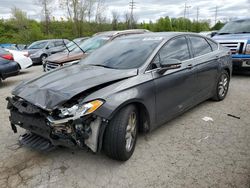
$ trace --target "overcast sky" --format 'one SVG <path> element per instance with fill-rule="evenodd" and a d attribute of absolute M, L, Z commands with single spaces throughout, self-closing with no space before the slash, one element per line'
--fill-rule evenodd
<path fill-rule="evenodd" d="M 136 4 L 135 14 L 141 23 L 143 21 L 147 22 L 150 20 L 154 21 L 160 17 L 168 16 L 173 17 L 180 17 L 184 15 L 184 6 L 186 2 L 189 8 L 187 12 L 187 16 L 191 19 L 196 19 L 197 8 L 199 8 L 199 19 L 211 19 L 214 23 L 215 13 L 215 7 L 218 6 L 218 19 L 222 20 L 229 17 L 240 18 L 250 17 L 250 0 L 199 0 L 135 0 Z M 11 8 L 15 6 L 16 7 L 21 9 L 27 13 L 28 17 L 33 19 L 40 20 L 41 18 L 41 9 L 36 2 L 40 0 L 0 0 L 0 17 L 5 19 L 11 17 Z M 122 20 L 124 12 L 129 12 L 129 0 L 105 0 L 106 10 L 106 14 L 109 19 L 112 10 L 117 10 L 121 15 L 120 17 Z M 57 19 L 59 19 L 66 16 L 65 10 L 62 10 L 57 2 L 53 6 L 52 11 L 52 15 Z"/>

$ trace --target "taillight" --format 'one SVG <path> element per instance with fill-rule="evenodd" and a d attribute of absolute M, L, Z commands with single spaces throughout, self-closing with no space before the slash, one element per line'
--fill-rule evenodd
<path fill-rule="evenodd" d="M 5 55 L 0 55 L 2 58 L 9 60 L 14 60 L 13 55 L 11 54 L 3 54 Z"/>

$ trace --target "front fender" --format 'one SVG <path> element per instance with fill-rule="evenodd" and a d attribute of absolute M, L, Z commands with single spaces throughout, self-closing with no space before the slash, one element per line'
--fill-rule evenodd
<path fill-rule="evenodd" d="M 140 83 L 135 84 L 131 87 L 127 87 L 125 90 L 123 87 L 123 89 L 113 93 L 104 98 L 105 102 L 102 107 L 98 109 L 95 113 L 97 115 L 109 120 L 111 120 L 118 111 L 125 106 L 129 104 L 135 103 L 140 104 L 145 108 L 149 117 L 148 117 L 150 125 L 154 125 L 155 123 L 155 91 L 155 87 L 154 83 L 152 79 L 150 79 L 146 82 L 141 83 L 140 81 L 142 79 L 134 78 L 136 79 L 133 83 L 134 83 L 139 80 Z M 126 83 L 122 84 L 126 86 Z"/>

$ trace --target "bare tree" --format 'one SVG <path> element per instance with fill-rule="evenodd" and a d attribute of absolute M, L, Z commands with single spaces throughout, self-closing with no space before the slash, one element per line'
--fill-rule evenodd
<path fill-rule="evenodd" d="M 124 22 L 126 26 L 126 29 L 129 29 L 130 25 L 130 14 L 127 12 L 125 12 L 124 15 Z"/>
<path fill-rule="evenodd" d="M 62 7 L 66 7 L 68 16 L 68 20 L 69 19 L 74 22 L 75 31 L 76 31 L 78 36 L 81 36 L 82 34 L 82 22 L 86 20 L 86 17 L 88 13 L 88 9 L 89 5 L 88 3 L 94 0 L 61 0 L 61 5 Z"/>
<path fill-rule="evenodd" d="M 91 20 L 91 18 L 93 14 L 94 10 L 94 6 L 96 2 L 96 0 L 86 0 L 87 8 L 87 12 L 88 22 L 92 21 Z"/>
<path fill-rule="evenodd" d="M 11 10 L 13 18 L 15 22 L 15 26 L 20 30 L 26 29 L 28 24 L 28 22 L 27 13 L 23 11 L 22 10 L 15 7 L 14 6 Z"/>
<path fill-rule="evenodd" d="M 119 17 L 119 13 L 116 11 L 112 11 L 112 26 L 113 30 L 117 30 L 118 28 Z"/>
<path fill-rule="evenodd" d="M 95 17 L 95 21 L 98 23 L 106 22 L 105 9 L 106 9 L 105 5 L 105 1 L 103 0 L 97 0 L 96 3 L 96 8 Z"/>
<path fill-rule="evenodd" d="M 54 3 L 54 0 L 35 0 L 36 2 L 36 4 L 40 5 L 42 8 L 42 13 L 44 21 L 45 29 L 45 33 L 48 34 L 49 34 L 49 28 L 51 13 L 51 8 L 50 6 L 53 1 Z"/>

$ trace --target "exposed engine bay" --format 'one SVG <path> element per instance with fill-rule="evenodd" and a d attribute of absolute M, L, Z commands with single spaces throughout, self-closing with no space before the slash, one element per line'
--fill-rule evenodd
<path fill-rule="evenodd" d="M 67 107 L 67 104 L 51 112 L 42 109 L 18 97 L 7 97 L 8 104 L 8 108 L 10 111 L 10 120 L 12 129 L 16 134 L 17 130 L 17 125 L 25 129 L 33 135 L 37 135 L 40 139 L 41 137 L 52 143 L 49 145 L 53 146 L 78 147 L 82 148 L 86 147 L 90 149 L 94 152 L 97 152 L 101 150 L 102 140 L 103 134 L 108 121 L 102 118 L 97 116 L 92 112 L 103 104 L 103 102 L 99 100 L 91 101 L 90 103 L 82 104 L 74 104 L 70 107 Z M 26 136 L 21 136 L 19 140 L 22 141 Z M 33 141 L 36 139 L 35 137 Z"/>

